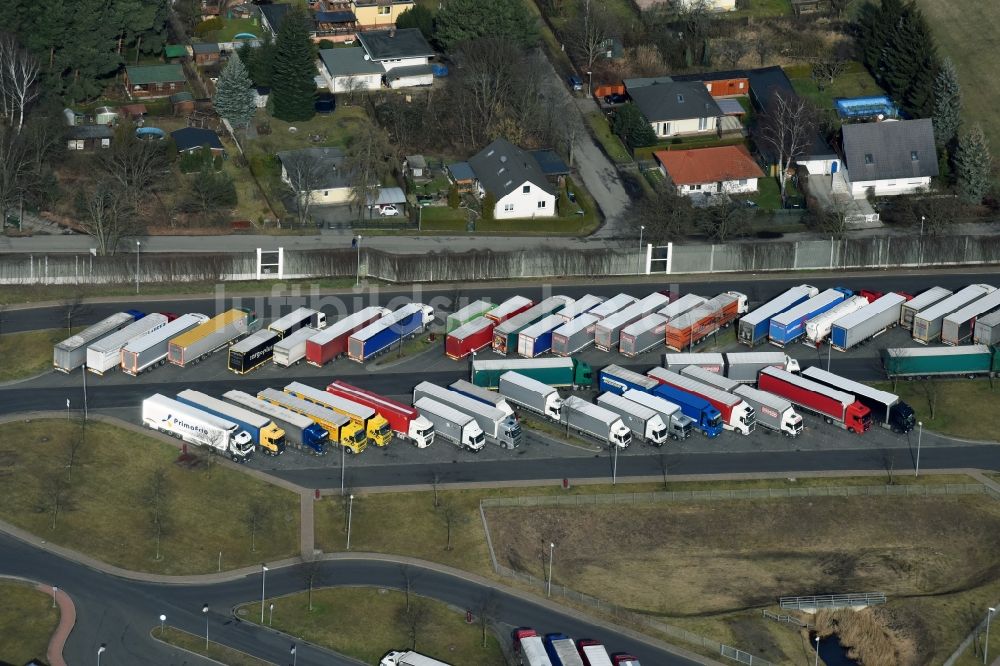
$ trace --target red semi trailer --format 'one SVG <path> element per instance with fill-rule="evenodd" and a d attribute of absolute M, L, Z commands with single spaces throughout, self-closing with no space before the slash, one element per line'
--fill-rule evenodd
<path fill-rule="evenodd" d="M 497 323 L 486 317 L 479 317 L 458 327 L 446 336 L 445 345 L 446 354 L 450 359 L 458 360 L 491 345 L 493 336 L 493 330 Z"/>
<path fill-rule="evenodd" d="M 374 306 L 370 306 L 335 322 L 307 341 L 306 346 L 306 359 L 309 364 L 321 367 L 326 363 L 346 353 L 350 336 L 374 321 L 391 312 L 385 308 Z"/>
<path fill-rule="evenodd" d="M 513 296 L 485 314 L 484 316 L 492 321 L 495 325 L 503 322 L 532 307 L 535 303 L 530 299 L 520 296 Z"/>
<path fill-rule="evenodd" d="M 854 395 L 834 389 L 805 378 L 774 367 L 768 367 L 761 370 L 759 375 L 758 388 L 784 398 L 806 410 L 811 411 L 823 417 L 827 423 L 835 424 L 851 432 L 860 434 L 870 429 L 872 422 L 870 409 L 857 400 Z"/>
<path fill-rule="evenodd" d="M 426 448 L 434 441 L 434 428 L 430 420 L 423 416 L 413 407 L 378 394 L 335 379 L 325 390 L 331 394 L 357 403 L 373 409 L 387 421 L 394 432 L 402 438 L 410 440 L 419 448 Z"/>

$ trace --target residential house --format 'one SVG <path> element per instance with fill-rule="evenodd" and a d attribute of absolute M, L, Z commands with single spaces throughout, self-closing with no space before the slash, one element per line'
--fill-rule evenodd
<path fill-rule="evenodd" d="M 736 11 L 737 7 L 737 0 L 673 0 L 673 4 L 678 7 L 685 7 L 693 5 L 697 2 L 703 2 L 707 10 L 713 12 L 717 12 Z"/>
<path fill-rule="evenodd" d="M 314 22 L 312 37 L 317 42 L 324 39 L 337 42 L 353 40 L 354 33 L 360 31 L 394 29 L 398 16 L 414 6 L 414 0 L 311 0 L 309 6 Z M 286 14 L 291 9 L 291 3 L 263 4 L 259 5 L 263 27 L 276 35 Z"/>
<path fill-rule="evenodd" d="M 805 155 L 797 159 L 796 163 L 805 169 L 809 175 L 834 175 L 841 169 L 841 162 L 838 155 L 820 133 L 816 132 L 814 138 Z"/>
<path fill-rule="evenodd" d="M 358 40 L 370 60 L 380 63 L 384 69 L 386 83 L 392 88 L 408 87 L 433 84 L 433 73 L 429 60 L 435 53 L 419 29 L 413 28 L 398 30 L 394 28 L 388 30 L 374 30 L 358 33 Z"/>
<path fill-rule="evenodd" d="M 358 27 L 358 20 L 352 11 L 346 9 L 335 11 L 318 11 L 313 14 L 314 25 L 313 40 L 317 42 L 324 40 L 339 42 L 353 41 Z"/>
<path fill-rule="evenodd" d="M 179 153 L 193 152 L 207 146 L 211 151 L 213 155 L 220 155 L 225 153 L 224 148 L 218 135 L 215 131 L 202 128 L 190 127 L 186 127 L 170 133 Z"/>
<path fill-rule="evenodd" d="M 674 81 L 700 81 L 704 83 L 709 93 L 716 98 L 722 98 L 748 95 L 750 87 L 748 71 L 742 70 L 729 70 L 725 71 L 710 72 L 682 75 L 673 75 L 669 77 Z"/>
<path fill-rule="evenodd" d="M 418 154 L 414 155 L 405 156 L 403 164 L 404 170 L 406 174 L 414 178 L 422 178 L 431 176 L 431 172 L 428 168 L 427 160 L 423 155 Z"/>
<path fill-rule="evenodd" d="M 167 97 L 186 88 L 187 84 L 182 65 L 175 63 L 167 64 L 126 66 L 124 82 L 126 92 L 131 99 L 140 98 L 158 98 Z"/>
<path fill-rule="evenodd" d="M 476 178 L 471 166 L 468 162 L 463 161 L 447 165 L 447 169 L 450 180 L 460 192 L 472 192 L 476 190 Z"/>
<path fill-rule="evenodd" d="M 394 27 L 401 14 L 414 6 L 414 0 L 351 0 L 351 11 L 356 15 L 360 30 L 383 29 Z"/>
<path fill-rule="evenodd" d="M 499 220 L 520 218 L 551 217 L 556 215 L 557 190 L 548 181 L 544 172 L 532 154 L 515 146 L 505 139 L 497 139 L 467 161 L 475 177 L 477 191 L 481 197 L 488 192 L 495 196 L 494 218 Z"/>
<path fill-rule="evenodd" d="M 769 111 L 775 94 L 781 94 L 787 97 L 796 97 L 797 95 L 790 80 L 782 68 L 778 66 L 762 68 L 748 71 L 748 77 L 750 89 L 750 101 L 759 112 L 765 113 Z"/>
<path fill-rule="evenodd" d="M 275 36 L 279 31 L 285 16 L 291 8 L 290 3 L 277 3 L 273 4 L 261 4 L 257 6 L 260 11 L 262 26 Z"/>
<path fill-rule="evenodd" d="M 383 65 L 371 59 L 362 47 L 358 47 L 348 48 L 324 49 L 319 51 L 320 64 L 319 69 L 328 89 L 333 93 L 342 93 L 352 91 L 374 90 L 381 87 L 382 77 L 385 72 Z"/>
<path fill-rule="evenodd" d="M 721 131 L 720 119 L 724 116 L 718 105 L 701 82 L 656 82 L 648 85 L 630 86 L 627 79 L 626 86 L 629 96 L 652 126 L 656 136 L 662 138 L 711 132 Z"/>
<path fill-rule="evenodd" d="M 90 150 L 110 147 L 114 134 L 113 126 L 102 124 L 92 124 L 90 125 L 75 125 L 67 128 L 67 149 L 72 150 Z"/>
<path fill-rule="evenodd" d="M 309 195 L 311 203 L 321 205 L 328 205 L 349 203 L 351 196 L 351 182 L 344 168 L 345 155 L 340 149 L 329 147 L 317 147 L 276 153 L 281 166 L 281 179 L 301 196 Z"/>
<path fill-rule="evenodd" d="M 735 145 L 697 149 L 654 152 L 660 171 L 675 188 L 678 193 L 690 196 L 757 192 L 757 180 L 765 174 L 743 145 Z"/>
<path fill-rule="evenodd" d="M 195 63 L 202 65 L 209 65 L 219 63 L 221 58 L 221 51 L 219 43 L 193 43 L 191 47 Z"/>
<path fill-rule="evenodd" d="M 913 193 L 929 188 L 932 177 L 938 176 L 938 162 L 931 119 L 889 120 L 881 122 L 844 125 L 842 129 L 845 175 L 852 196 L 857 199 L 864 198 L 871 188 L 878 197 Z"/>

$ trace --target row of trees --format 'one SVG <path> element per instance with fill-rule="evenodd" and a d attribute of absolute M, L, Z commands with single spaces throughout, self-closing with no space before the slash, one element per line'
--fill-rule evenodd
<path fill-rule="evenodd" d="M 419 28 L 426 38 L 446 52 L 451 52 L 461 44 L 487 37 L 505 39 L 522 48 L 527 48 L 536 44 L 538 39 L 537 21 L 522 0 L 493 0 L 487 3 L 480 0 L 448 0 L 435 15 L 421 3 L 416 5 L 402 14 L 397 21 L 397 28 Z"/>

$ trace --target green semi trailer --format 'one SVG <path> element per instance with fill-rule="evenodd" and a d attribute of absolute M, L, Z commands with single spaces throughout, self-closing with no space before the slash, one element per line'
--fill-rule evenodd
<path fill-rule="evenodd" d="M 498 388 L 500 376 L 509 371 L 514 371 L 553 387 L 589 388 L 593 383 L 593 372 L 591 366 L 574 358 L 540 358 L 536 359 L 478 360 L 471 362 L 471 382 L 477 386 L 492 389 Z"/>
<path fill-rule="evenodd" d="M 1000 346 L 974 345 L 929 348 L 923 347 L 899 348 L 889 348 L 882 351 L 883 368 L 890 379 L 914 379 L 928 377 L 960 377 L 993 376 L 1000 375 Z"/>

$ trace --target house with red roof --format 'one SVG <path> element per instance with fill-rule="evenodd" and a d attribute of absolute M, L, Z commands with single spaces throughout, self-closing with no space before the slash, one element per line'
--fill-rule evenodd
<path fill-rule="evenodd" d="M 657 151 L 653 153 L 661 172 L 678 193 L 690 196 L 707 196 L 718 193 L 747 193 L 756 192 L 758 179 L 766 176 L 743 144 L 687 150 Z"/>

